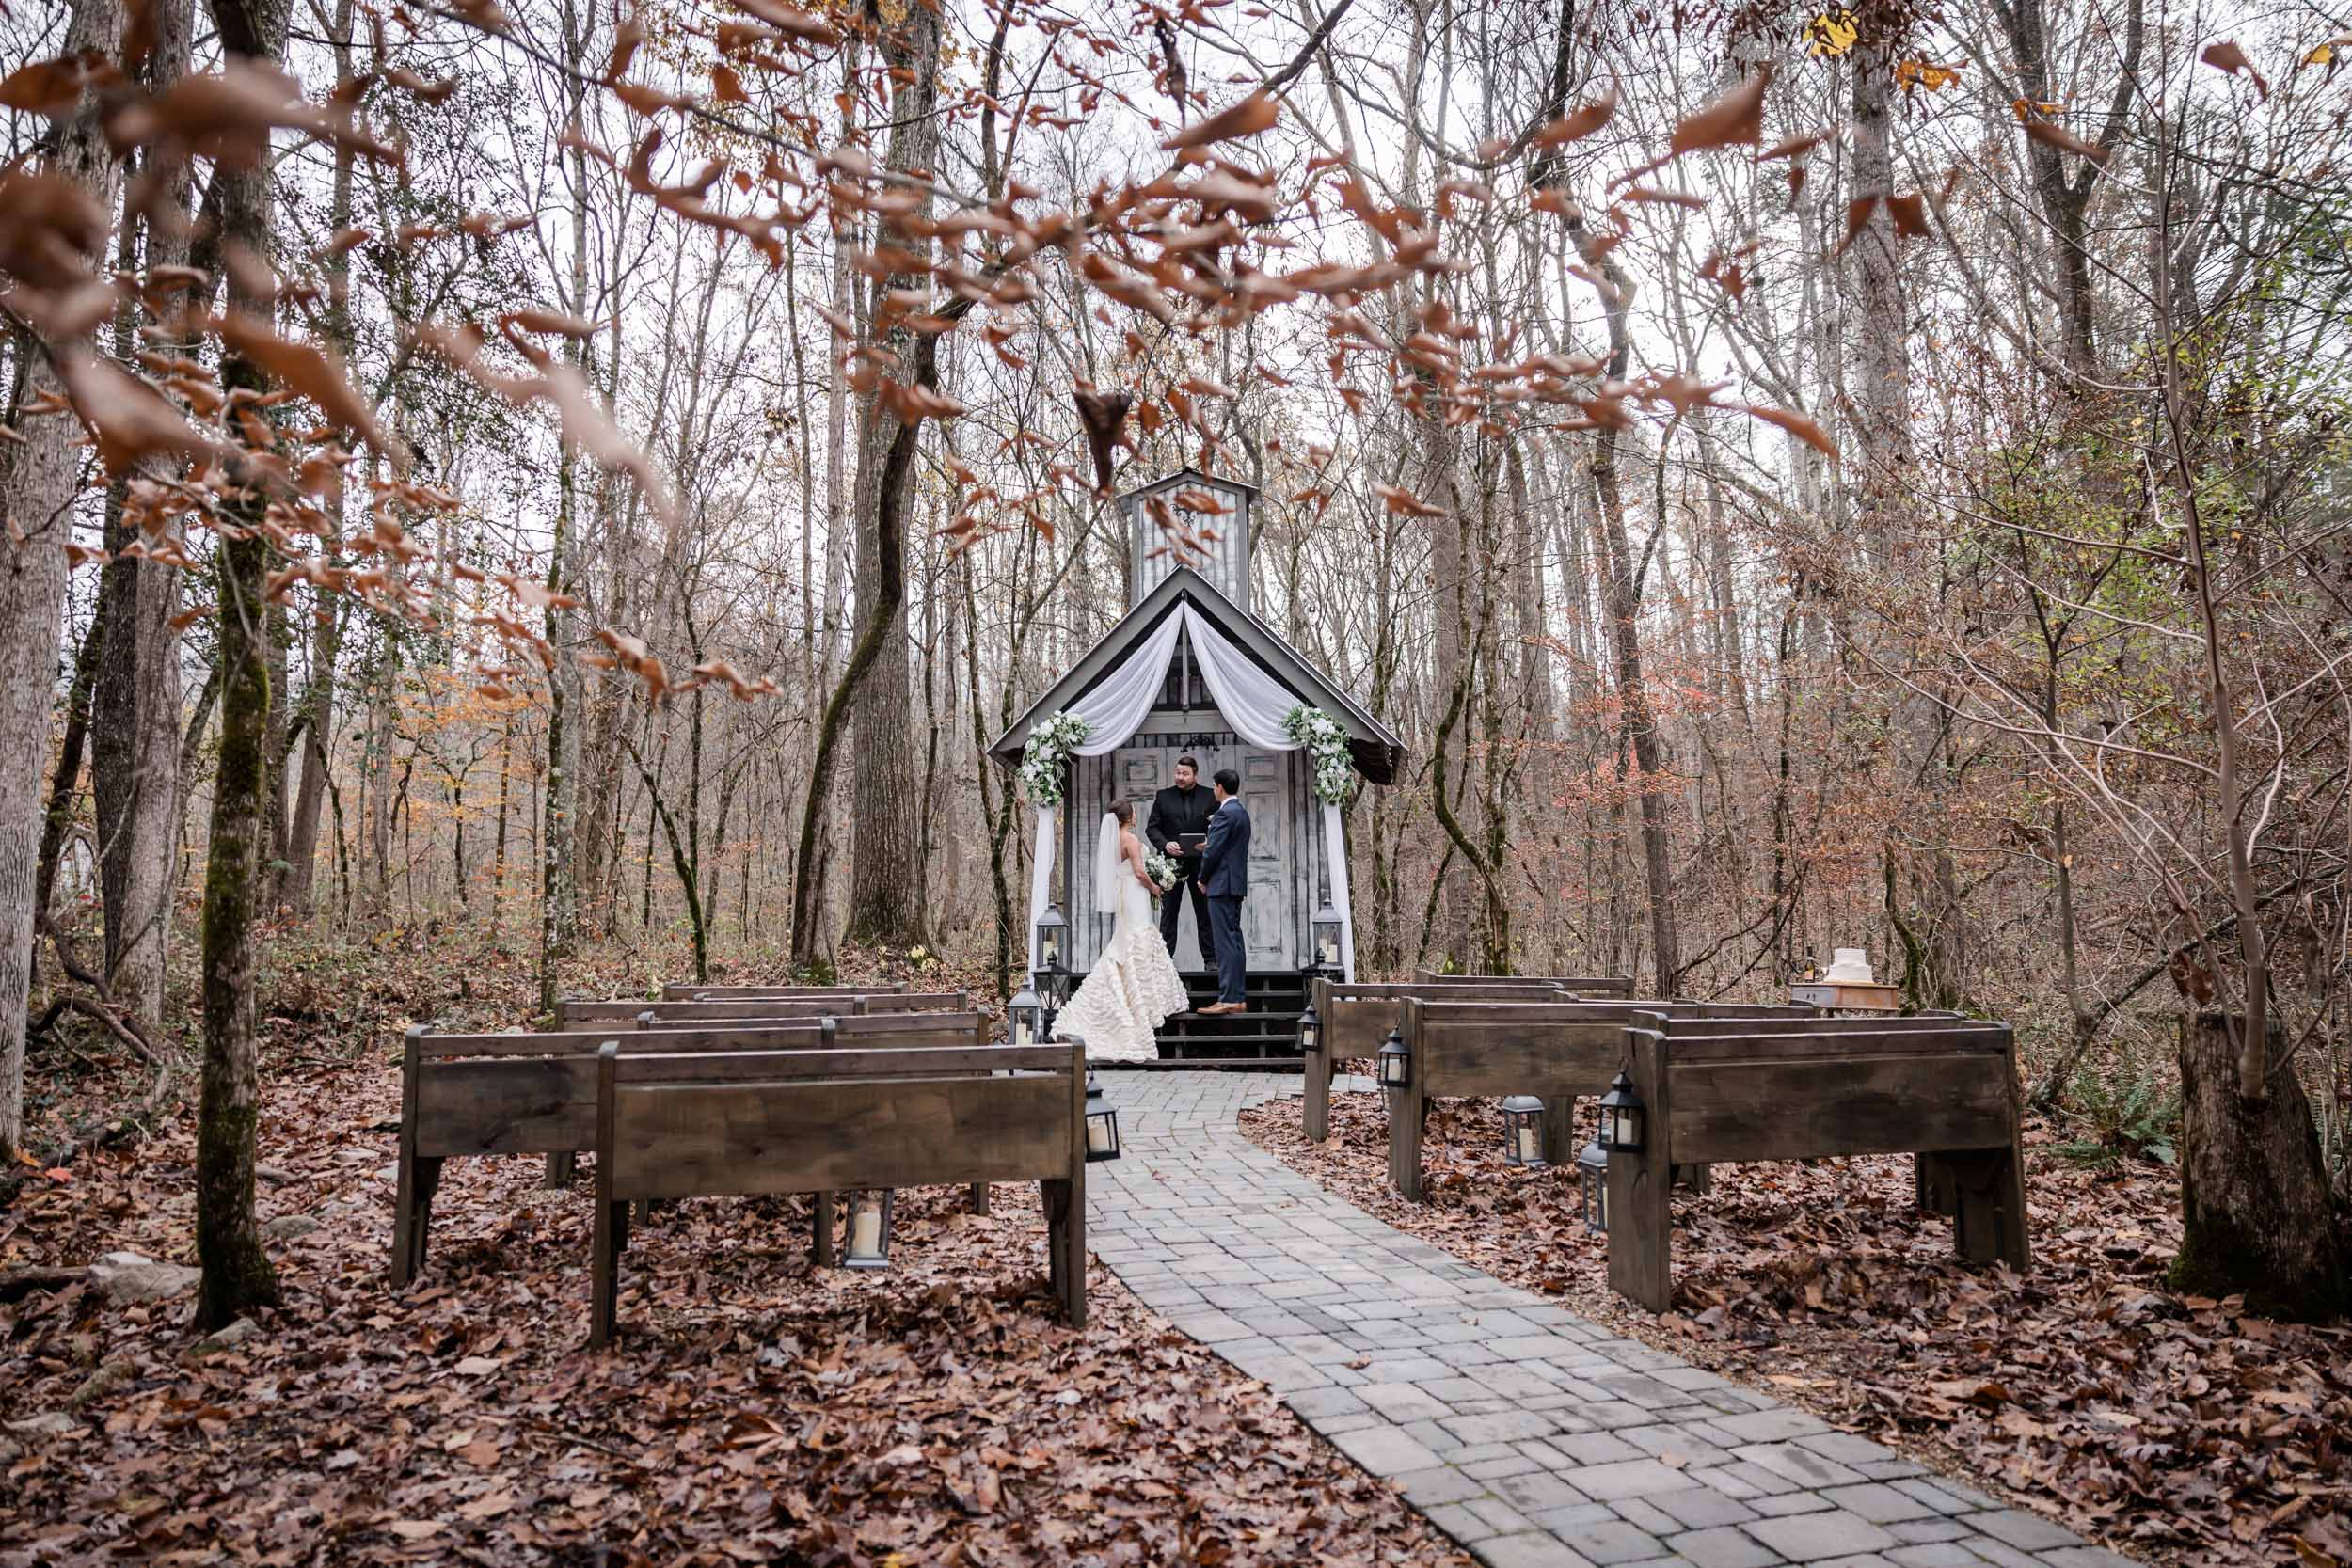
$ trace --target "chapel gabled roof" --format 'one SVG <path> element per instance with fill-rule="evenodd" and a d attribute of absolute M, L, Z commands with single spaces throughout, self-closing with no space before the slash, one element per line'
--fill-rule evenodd
<path fill-rule="evenodd" d="M 1016 766 L 1034 723 L 1051 712 L 1068 706 L 1106 675 L 1168 615 L 1188 603 L 1265 672 L 1306 703 L 1330 713 L 1348 731 L 1351 760 L 1368 781 L 1383 784 L 1393 783 L 1406 752 L 1402 741 L 1261 620 L 1242 609 L 1195 571 L 1180 565 L 1029 706 L 988 749 L 1007 766 Z"/>

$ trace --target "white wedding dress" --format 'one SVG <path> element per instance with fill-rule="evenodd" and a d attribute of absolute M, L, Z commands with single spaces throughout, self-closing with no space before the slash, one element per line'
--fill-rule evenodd
<path fill-rule="evenodd" d="M 1097 905 L 1116 910 L 1113 934 L 1074 997 L 1056 1017 L 1056 1034 L 1083 1040 L 1091 1061 L 1150 1061 L 1158 1059 L 1156 1030 L 1165 1018 L 1187 1009 L 1190 999 L 1157 927 L 1152 898 L 1120 851 L 1117 819 L 1106 814 L 1098 841 L 1095 870 Z"/>

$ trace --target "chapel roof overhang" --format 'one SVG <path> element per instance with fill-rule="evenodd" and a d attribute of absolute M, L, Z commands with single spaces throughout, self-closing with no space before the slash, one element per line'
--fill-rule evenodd
<path fill-rule="evenodd" d="M 1329 712 L 1348 732 L 1351 761 L 1369 783 L 1392 784 L 1406 754 L 1402 741 L 1257 617 L 1245 610 L 1189 567 L 1178 567 L 1031 705 L 988 749 L 1006 766 L 1016 766 L 1034 724 L 1044 716 L 1071 705 L 1112 671 L 1126 654 L 1181 605 L 1188 603 L 1257 664 L 1305 703 Z"/>

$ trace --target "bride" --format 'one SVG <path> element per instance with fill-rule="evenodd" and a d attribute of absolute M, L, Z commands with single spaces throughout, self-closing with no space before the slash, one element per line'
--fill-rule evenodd
<path fill-rule="evenodd" d="M 1156 1028 L 1168 1016 L 1186 1010 L 1190 1001 L 1153 918 L 1152 903 L 1162 893 L 1144 869 L 1144 849 L 1134 829 L 1134 802 L 1120 798 L 1102 819 L 1094 865 L 1096 906 L 1117 911 L 1113 934 L 1073 999 L 1057 1015 L 1056 1034 L 1084 1040 L 1090 1060 L 1157 1060 Z"/>

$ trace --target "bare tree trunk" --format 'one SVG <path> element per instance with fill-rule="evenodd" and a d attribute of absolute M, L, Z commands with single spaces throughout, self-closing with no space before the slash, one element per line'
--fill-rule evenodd
<path fill-rule="evenodd" d="M 72 417 L 52 415 L 26 422 L 10 407 L 8 421 L 25 436 L 0 483 L 0 626 L 8 629 L 0 641 L 0 1160 L 14 1154 L 22 1136 L 24 1037 L 35 928 L 34 898 L 45 814 L 42 805 L 69 565 L 64 547 L 71 538 L 72 506 L 84 487 L 82 428 Z M 91 99 L 57 125 L 51 170 L 92 196 L 100 211 L 112 214 L 119 179 Z M 67 54 L 114 55 L 124 21 L 121 0 L 75 0 L 65 40 Z M 26 402 L 63 395 L 52 356 L 87 351 L 87 335 L 74 341 L 25 347 L 32 361 L 24 386 Z M 95 272 L 105 261 L 103 253 L 87 258 Z"/>
<path fill-rule="evenodd" d="M 900 447 L 911 446 L 915 434 L 872 393 L 860 399 L 859 460 L 855 495 L 862 649 L 867 636 L 880 629 L 853 711 L 851 806 L 852 849 L 847 935 L 850 941 L 902 947 L 927 940 L 927 879 L 922 863 L 917 729 L 910 721 L 911 686 L 904 579 L 907 562 L 905 521 L 912 496 L 913 464 L 898 462 Z M 882 49 L 901 87 L 893 96 L 887 166 L 899 171 L 933 166 L 941 144 L 936 108 L 941 24 L 937 11 L 920 5 L 907 8 L 903 23 L 882 26 Z M 914 356 L 915 334 L 887 316 L 896 309 L 889 292 L 923 287 L 919 275 L 887 278 L 874 296 L 874 336 L 904 363 Z M 890 244 L 927 253 L 930 242 L 898 232 Z M 895 526 L 884 527 L 884 512 L 896 513 Z"/>
<path fill-rule="evenodd" d="M 222 1327 L 250 1307 L 277 1302 L 276 1275 L 259 1234 L 254 1204 L 254 1168 L 259 1120 L 255 994 L 259 951 L 252 930 L 262 882 L 263 816 L 269 794 L 267 736 L 273 696 L 268 680 L 268 619 L 262 590 L 269 564 L 267 542 L 257 528 L 265 499 L 256 490 L 235 503 L 250 517 L 245 538 L 222 542 L 216 555 L 223 731 L 215 786 L 202 929 L 204 1038 L 197 1153 L 197 1240 L 202 1273 L 197 1323 L 205 1329 Z M 221 239 L 266 259 L 272 248 L 272 201 L 268 169 L 221 169 Z M 275 63 L 284 49 L 289 0 L 212 0 L 217 31 L 227 53 Z M 222 387 L 265 393 L 269 384 L 261 367 L 234 353 L 223 358 Z M 270 302 L 246 293 L 231 273 L 229 308 L 266 314 Z"/>
<path fill-rule="evenodd" d="M 103 641 L 106 611 L 103 597 L 81 641 L 66 705 L 65 727 L 52 783 L 39 855 L 33 905 L 37 919 L 50 912 L 54 895 L 55 874 L 72 820 L 73 807 L 82 770 L 100 648 Z"/>
<path fill-rule="evenodd" d="M 2184 1241 L 2170 1277 L 2176 1288 L 2202 1294 L 2245 1294 L 2251 1311 L 2302 1321 L 2322 1321 L 2352 1309 L 2352 1256 L 2329 1191 L 2319 1140 L 2303 1090 L 2291 1069 L 2273 1072 L 2266 1096 L 2243 1095 L 2238 1081 L 2239 1036 L 2249 1022 L 2242 1016 L 2209 1014 L 2183 1019 L 2179 1063 L 2183 1098 L 2182 1177 Z"/>
<path fill-rule="evenodd" d="M 574 827 L 579 741 L 574 688 L 576 667 L 568 657 L 568 620 L 556 602 L 571 592 L 569 556 L 578 526 L 579 460 L 575 444 L 566 439 L 560 448 L 558 477 L 559 502 L 551 543 L 547 585 L 551 600 L 545 611 L 544 635 L 557 656 L 548 682 L 548 745 L 542 852 L 539 991 L 541 1011 L 552 1014 L 561 990 L 560 967 L 572 954 L 578 924 Z M 566 306 L 576 315 L 585 309 L 587 251 L 587 180 L 585 152 L 576 146 L 569 152 L 572 243 Z M 571 131 L 581 135 L 580 107 L 585 92 L 582 75 L 593 17 L 564 7 L 564 47 L 572 86 Z M 580 339 L 566 337 L 563 353 L 577 367 L 584 352 Z"/>
<path fill-rule="evenodd" d="M 310 681 L 305 692 L 301 739 L 302 767 L 289 825 L 285 868 L 279 875 L 279 898 L 297 918 L 308 918 L 313 911 L 318 843 L 327 776 L 336 685 L 336 667 L 340 655 L 344 607 L 338 603 L 320 603 L 313 623 Z"/>
<path fill-rule="evenodd" d="M 92 782 L 105 914 L 104 965 L 112 996 L 151 1024 L 160 1017 L 163 1002 L 172 895 L 173 840 L 178 820 L 181 701 L 178 634 L 170 624 L 179 608 L 181 573 L 175 567 L 123 553 L 142 531 L 117 512 L 110 515 L 106 546 L 113 555 L 101 573 L 106 631 L 94 699 Z M 144 72 L 148 88 L 160 94 L 187 72 L 195 17 L 190 0 L 158 0 L 151 13 L 156 37 Z M 146 272 L 186 264 L 189 247 L 184 224 L 193 205 L 193 175 L 183 161 L 158 202 L 167 220 L 143 223 Z M 135 308 L 126 303 L 118 319 L 119 355 L 130 357 Z M 147 471 L 163 478 L 169 466 L 152 461 Z"/>

